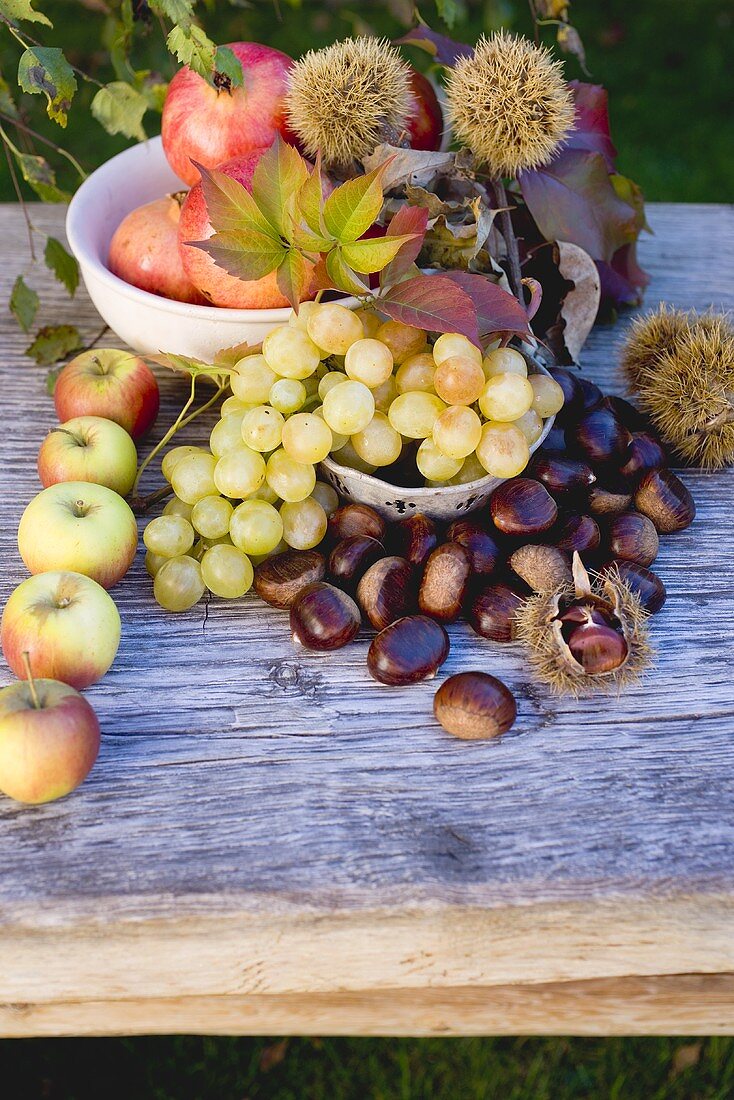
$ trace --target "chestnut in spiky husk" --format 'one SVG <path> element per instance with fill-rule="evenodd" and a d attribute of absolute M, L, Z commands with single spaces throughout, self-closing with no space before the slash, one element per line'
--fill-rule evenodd
<path fill-rule="evenodd" d="M 619 690 L 629 683 L 637 680 L 650 663 L 651 655 L 646 624 L 647 615 L 637 595 L 615 574 L 591 579 L 576 553 L 573 562 L 573 582 L 548 593 L 531 597 L 517 612 L 517 637 L 529 647 L 532 664 L 539 678 L 557 692 L 578 695 L 597 690 Z"/>

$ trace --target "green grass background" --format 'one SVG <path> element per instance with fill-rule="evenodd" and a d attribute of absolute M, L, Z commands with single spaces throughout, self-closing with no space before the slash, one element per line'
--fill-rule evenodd
<path fill-rule="evenodd" d="M 431 1040 L 304 1039 L 246 1039 L 185 1037 L 106 1040 L 37 1040 L 0 1042 L 0 1072 L 5 1100 L 96 1100 L 123 1097 L 133 1100 L 435 1100 L 729 1100 L 734 1097 L 734 1041 L 727 1039 L 453 1039 Z M 734 85 L 728 72 L 733 17 L 730 4 L 716 0 L 577 0 L 572 13 L 586 45 L 589 78 L 609 88 L 614 139 L 620 151 L 619 168 L 639 181 L 649 200 L 730 201 L 734 195 L 734 159 L 731 148 Z M 268 0 L 237 8 L 223 0 L 212 3 L 206 26 L 219 41 L 255 38 L 295 54 L 367 26 L 394 35 L 398 25 L 382 3 L 304 2 L 297 11 L 281 0 L 279 18 Z M 79 0 L 40 0 L 56 24 L 55 39 L 75 61 L 104 79 L 110 77 L 100 45 L 102 18 L 80 10 Z M 38 127 L 72 149 L 89 169 L 127 144 L 107 136 L 82 109 L 73 110 L 66 135 L 44 120 L 33 104 Z M 453 31 L 467 40 L 501 22 L 529 31 L 527 5 L 521 0 L 468 3 L 468 15 Z M 153 33 L 138 61 L 170 75 L 170 63 Z M 18 51 L 0 34 L 0 65 L 11 79 Z M 0 167 L 0 200 L 13 198 L 9 177 Z M 566 64 L 569 76 L 585 78 L 573 59 Z M 420 7 L 427 18 L 432 14 L 429 1 Z M 391 0 L 392 11 L 410 6 Z"/>

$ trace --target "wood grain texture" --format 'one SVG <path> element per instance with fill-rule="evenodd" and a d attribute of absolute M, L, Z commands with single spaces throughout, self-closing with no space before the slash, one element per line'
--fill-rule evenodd
<path fill-rule="evenodd" d="M 313 1030 L 374 1030 L 374 1015 L 339 1010 L 335 993 L 371 997 L 402 989 L 423 996 L 436 989 L 734 971 L 734 693 L 730 670 L 734 628 L 734 474 L 684 474 L 696 498 L 699 516 L 691 529 L 663 540 L 657 567 L 669 590 L 668 604 L 652 624 L 658 664 L 642 685 L 618 699 L 557 700 L 531 679 L 520 648 L 483 643 L 462 623 L 450 628 L 452 652 L 440 675 L 480 667 L 502 677 L 518 698 L 519 722 L 498 744 L 455 742 L 431 717 L 435 682 L 397 691 L 376 685 L 366 673 L 367 633 L 346 650 L 324 657 L 293 651 L 285 616 L 250 597 L 173 617 L 156 608 L 141 556 L 114 594 L 123 618 L 123 644 L 111 673 L 88 693 L 103 727 L 99 765 L 76 795 L 48 807 L 22 808 L 0 797 L 0 1001 L 44 1004 L 20 1016 L 0 1010 L 0 1033 L 64 1030 L 62 1005 L 79 1002 L 79 1030 L 126 1030 L 132 1026 L 124 1006 L 96 1019 L 94 1004 L 146 1002 L 146 1030 L 228 1030 L 228 1003 L 215 1011 L 217 997 L 322 997 L 335 1008 Z M 645 306 L 665 300 L 684 307 L 733 306 L 734 213 L 727 207 L 659 205 L 649 211 L 655 235 L 642 241 L 642 263 L 653 275 Z M 28 341 L 7 315 L 2 318 L 2 493 L 0 497 L 0 603 L 25 575 L 14 542 L 23 507 L 39 488 L 34 463 L 43 432 L 55 422 L 43 375 L 22 354 Z M 612 392 L 624 392 L 615 362 L 630 316 L 593 331 L 583 352 L 583 371 Z M 92 336 L 100 322 L 82 290 L 71 304 L 40 269 L 29 277 L 42 291 L 43 322 L 71 320 Z M 26 249 L 22 219 L 13 206 L 0 209 L 3 255 L 0 298 L 5 301 Z M 183 398 L 181 381 L 161 372 L 163 428 Z M 469 1007 L 436 1013 L 453 1032 L 472 1032 Z M 639 1018 L 630 1010 L 628 1030 L 648 1030 L 665 1001 L 653 999 Z M 284 1001 L 281 1009 L 257 1008 L 264 1032 L 298 1012 Z M 59 235 L 63 211 L 37 206 L 33 221 Z M 624 1029 L 611 1009 L 595 1018 L 595 1030 Z M 734 1030 L 731 1003 L 724 1001 L 718 1030 Z M 502 1030 L 488 1009 L 476 1030 Z M 209 426 L 194 424 L 187 441 L 203 442 Z"/>

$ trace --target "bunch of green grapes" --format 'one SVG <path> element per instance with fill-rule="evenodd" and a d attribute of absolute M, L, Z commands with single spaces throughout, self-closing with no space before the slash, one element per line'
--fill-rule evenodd
<path fill-rule="evenodd" d="M 332 453 L 339 463 L 371 472 L 394 464 L 420 441 L 415 452 L 416 467 L 429 484 L 466 482 L 490 473 L 502 478 L 518 475 L 529 461 L 529 448 L 541 434 L 543 418 L 559 410 L 563 402 L 562 388 L 547 376 L 528 377 L 525 358 L 514 350 L 496 347 L 485 355 L 461 334 L 442 334 L 430 348 L 426 331 L 383 319 L 371 310 L 352 311 L 339 304 L 308 302 L 287 323 L 272 330 L 264 339 L 261 352 L 241 358 L 230 377 L 232 395 L 222 403 L 221 416 L 211 433 L 208 447 L 176 447 L 165 456 L 161 468 L 175 495 L 159 517 L 149 522 L 144 534 L 147 567 L 154 580 L 154 595 L 163 608 L 185 611 L 208 590 L 224 599 L 241 597 L 253 583 L 253 564 L 287 547 L 303 550 L 318 546 L 326 533 L 328 517 L 339 504 L 336 492 L 316 478 L 316 465 Z"/>

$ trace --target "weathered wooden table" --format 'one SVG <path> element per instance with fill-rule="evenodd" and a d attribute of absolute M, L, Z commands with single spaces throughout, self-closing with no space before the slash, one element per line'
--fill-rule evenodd
<path fill-rule="evenodd" d="M 664 541 L 658 563 L 670 600 L 653 624 L 658 668 L 622 699 L 556 700 L 530 678 L 520 649 L 483 643 L 463 624 L 451 627 L 452 651 L 443 674 L 480 666 L 506 679 L 519 700 L 519 721 L 499 743 L 462 743 L 447 736 L 431 717 L 434 682 L 402 690 L 379 688 L 365 670 L 368 636 L 329 657 L 294 652 L 285 615 L 252 598 L 166 615 L 155 605 L 141 556 L 114 594 L 123 618 L 123 642 L 113 670 L 88 694 L 102 719 L 103 745 L 96 770 L 78 792 L 57 804 L 25 809 L 0 796 L 0 1033 L 8 1036 L 168 1032 L 413 1034 L 734 1032 L 734 475 L 685 474 L 699 506 L 694 527 Z M 657 205 L 649 213 L 655 236 L 644 239 L 641 260 L 653 275 L 647 305 L 664 298 L 679 306 L 732 305 L 734 217 L 725 207 Z M 54 416 L 41 372 L 22 356 L 27 341 L 6 313 L 2 316 L 1 602 L 25 574 L 14 543 L 19 514 L 38 489 L 35 453 Z M 628 321 L 594 331 L 584 352 L 584 370 L 612 391 L 623 392 L 614 361 Z M 2 302 L 27 256 L 22 218 L 15 206 L 0 210 Z M 99 321 L 83 291 L 72 305 L 39 273 L 47 320 L 71 319 L 92 335 Z M 181 396 L 180 381 L 161 375 L 165 422 Z M 32 209 L 35 224 L 60 233 L 63 210 Z"/>

